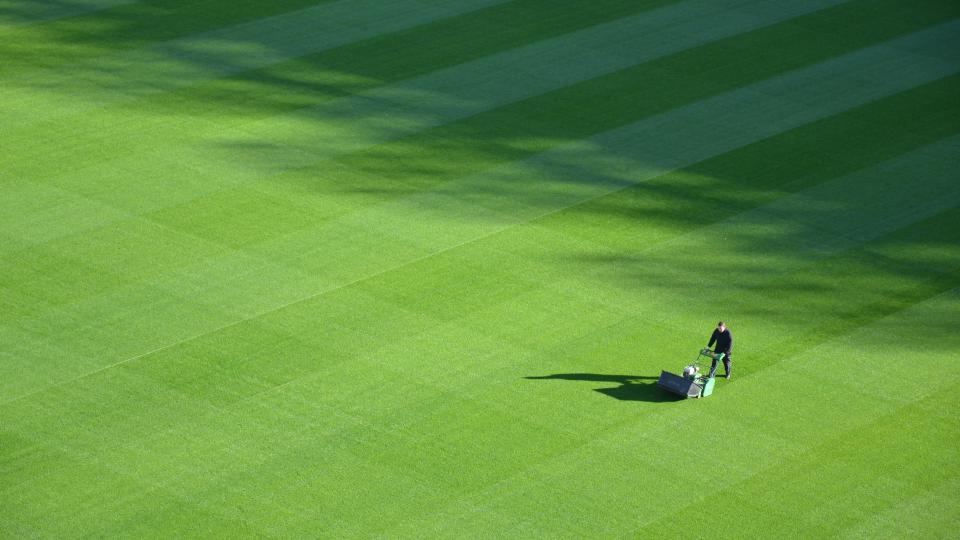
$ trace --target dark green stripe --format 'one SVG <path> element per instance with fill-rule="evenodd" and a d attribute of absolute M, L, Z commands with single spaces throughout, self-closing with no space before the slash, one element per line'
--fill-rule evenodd
<path fill-rule="evenodd" d="M 230 26 L 332 1 L 328 0 L 282 0 L 265 2 L 253 0 L 226 3 L 219 0 L 154 0 L 135 3 L 0 32 L 0 77 L 10 76 L 18 72 L 64 66 L 112 52 L 149 46 L 154 43 Z"/>
<path fill-rule="evenodd" d="M 581 237 L 601 247 L 603 253 L 627 253 L 648 247 L 659 239 L 672 238 L 772 202 L 781 197 L 886 161 L 960 133 L 960 75 L 955 75 L 818 121 L 544 218 L 537 224 Z M 960 209 L 954 208 L 823 259 L 811 268 L 784 253 L 782 265 L 775 268 L 756 267 L 751 279 L 705 300 L 743 318 L 758 312 L 757 295 L 772 294 L 782 309 L 776 316 L 782 322 L 816 313 L 823 300 L 843 293 L 847 303 L 834 306 L 817 321 L 813 342 L 802 334 L 776 341 L 777 351 L 754 350 L 747 372 L 760 370 L 782 358 L 827 341 L 960 285 L 960 259 L 916 262 L 907 250 L 902 257 L 886 255 L 889 250 L 912 246 L 960 246 Z M 646 268 L 653 261 L 618 257 L 617 270 L 607 267 L 627 290 L 656 278 L 658 266 Z M 789 242 L 752 248 L 769 255 L 771 249 L 790 250 Z M 602 220 L 602 234 L 596 229 L 584 225 Z M 584 264 L 606 266 L 607 262 L 598 258 Z M 798 328 L 810 326 L 811 321 L 794 320 Z M 904 178 L 904 182 L 923 182 L 923 177 Z M 822 290 L 822 284 L 830 284 L 831 291 Z M 705 252 L 705 258 L 718 256 Z"/>
<path fill-rule="evenodd" d="M 625 241 L 631 245 L 644 244 L 654 239 L 657 231 L 668 229 L 677 233 L 711 224 L 772 201 L 786 193 L 799 191 L 830 179 L 839 177 L 932 143 L 960 131 L 960 75 L 955 75 L 874 102 L 763 140 L 618 192 L 559 212 L 543 221 L 574 219 L 583 214 L 620 215 L 625 222 L 637 227 Z M 621 240 L 607 232 L 604 236 L 589 239 L 600 244 L 614 245 Z M 652 212 L 652 208 L 670 209 L 666 212 Z"/>
<path fill-rule="evenodd" d="M 511 2 L 328 50 L 279 64 L 214 81 L 155 99 L 181 112 L 187 103 L 194 114 L 222 115 L 225 107 L 250 115 L 267 116 L 291 111 L 456 65 L 538 41 L 545 40 L 669 4 L 676 0 L 648 0 L 641 2 L 617 0 L 599 0 L 587 3 L 560 3 L 550 0 L 516 0 Z M 324 74 L 328 72 L 342 73 L 356 78 L 349 82 L 332 84 Z"/>
<path fill-rule="evenodd" d="M 960 245 L 960 209 L 953 208 L 870 241 L 858 247 L 817 262 L 816 266 L 776 279 L 755 284 L 755 291 L 768 291 L 777 304 L 776 314 L 768 310 L 782 324 L 795 324 L 797 328 L 817 328 L 815 332 L 786 336 L 771 345 L 771 350 L 756 350 L 745 372 L 758 371 L 784 357 L 788 357 L 827 342 L 960 286 L 960 253 L 955 248 L 953 257 L 933 265 L 919 265 L 907 254 L 902 257 L 878 256 L 874 250 L 910 246 Z M 757 294 L 741 294 L 721 295 L 715 300 L 728 306 L 729 313 L 758 314 Z M 829 312 L 823 312 L 824 306 L 829 306 Z M 811 314 L 819 314 L 812 321 Z"/>
<path fill-rule="evenodd" d="M 960 132 L 960 102 L 952 98 L 960 88 L 960 74 L 798 128 L 630 188 L 536 220 L 536 226 L 554 231 L 557 237 L 582 237 L 582 246 L 596 246 L 595 255 L 577 259 L 578 253 L 564 252 L 562 241 L 550 251 L 559 260 L 545 271 L 543 259 L 531 254 L 525 242 L 513 247 L 509 239 L 525 234 L 519 228 L 469 244 L 470 253 L 507 251 L 512 280 L 505 280 L 494 271 L 476 277 L 477 269 L 466 264 L 463 250 L 450 251 L 357 284 L 360 289 L 443 320 L 454 320 L 488 308 L 524 292 L 530 285 L 520 277 L 527 268 L 543 282 L 569 275 L 595 275 L 624 289 L 624 299 L 639 292 L 638 303 L 643 296 L 638 284 L 669 288 L 671 279 L 662 279 L 674 264 L 678 272 L 691 272 L 689 254 L 656 253 L 656 257 L 630 255 L 695 229 L 724 221 L 739 213 L 776 201 L 787 193 L 799 191 L 907 153 Z M 731 293 L 723 291 L 703 302 L 718 302 L 742 317 L 754 311 L 757 289 L 776 291 L 779 305 L 794 305 L 823 297 L 817 289 L 798 290 L 796 284 L 809 269 L 791 259 L 789 242 L 777 242 L 768 246 L 759 243 L 753 248 L 767 255 L 774 249 L 784 251 L 776 266 L 731 274 L 755 276 L 757 283 L 738 283 Z M 888 275 L 907 271 L 904 266 L 878 260 L 868 251 L 902 237 L 891 232 L 860 247 L 820 260 L 815 268 L 836 268 L 839 277 L 845 272 L 856 276 L 879 266 Z M 905 302 L 919 294 L 917 302 L 957 285 L 950 267 L 931 267 L 905 276 Z M 860 323 L 851 317 L 861 308 L 864 316 L 878 318 L 900 309 L 900 304 L 887 302 L 873 306 L 869 295 L 860 295 L 853 309 L 825 315 L 837 329 L 830 338 Z M 444 302 L 437 303 L 431 295 L 441 289 L 434 280 L 422 278 L 433 271 L 455 284 L 470 281 L 474 287 L 443 289 Z M 927 242 L 934 238 L 912 233 L 915 242 Z M 704 253 L 702 264 L 710 265 L 715 253 Z M 939 241 L 950 243 L 954 237 L 942 236 Z M 742 246 L 730 249 L 743 257 Z M 856 141 L 857 150 L 850 153 L 851 141 Z M 914 282 L 924 282 L 919 286 L 906 290 Z M 555 351 L 562 359 L 569 352 Z M 927 226 L 927 236 L 937 230 Z M 919 223 L 908 228 L 924 229 Z M 765 364 L 753 362 L 757 369 Z"/>
<path fill-rule="evenodd" d="M 519 102 L 337 160 L 344 165 L 329 188 L 340 192 L 345 184 L 359 192 L 378 196 L 426 188 L 510 161 L 523 159 L 536 153 L 641 120 L 649 116 L 796 69 L 935 24 L 960 14 L 960 4 L 950 9 L 923 10 L 926 16 L 900 16 L 918 9 L 895 0 L 867 1 L 851 3 L 739 35 Z M 312 182 L 322 189 L 323 175 L 309 168 L 286 176 L 293 182 Z M 863 29 L 857 36 L 835 32 L 838 17 L 857 22 Z M 389 166 L 389 178 L 379 173 Z"/>

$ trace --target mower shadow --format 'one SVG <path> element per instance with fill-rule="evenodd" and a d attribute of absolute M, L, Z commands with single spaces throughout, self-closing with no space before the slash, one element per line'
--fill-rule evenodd
<path fill-rule="evenodd" d="M 529 376 L 524 378 L 530 380 L 556 380 L 589 381 L 611 383 L 620 383 L 615 387 L 593 389 L 595 391 L 622 401 L 669 402 L 684 400 L 684 398 L 666 392 L 657 386 L 655 382 L 639 382 L 643 381 L 656 381 L 659 377 L 651 376 L 598 374 L 586 373 L 567 373 L 542 376 Z"/>

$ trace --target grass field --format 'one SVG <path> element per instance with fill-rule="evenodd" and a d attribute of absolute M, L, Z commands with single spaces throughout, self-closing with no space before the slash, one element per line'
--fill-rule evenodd
<path fill-rule="evenodd" d="M 953 0 L 339 0 L 227 1 L 217 0 L 4 0 L 0 10 L 0 537 L 309 537 L 464 538 L 753 537 L 956 538 L 960 529 L 960 394 L 952 387 L 960 352 L 960 3 Z M 654 385 L 661 369 L 677 372 L 694 358 L 718 319 L 726 320 L 736 337 L 734 372 L 708 399 L 676 401 Z"/>

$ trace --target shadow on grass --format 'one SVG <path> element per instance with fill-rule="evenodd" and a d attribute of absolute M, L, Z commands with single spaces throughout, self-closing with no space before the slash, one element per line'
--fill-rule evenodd
<path fill-rule="evenodd" d="M 524 378 L 530 380 L 556 380 L 589 381 L 609 383 L 619 383 L 616 387 L 593 389 L 595 391 L 622 401 L 671 402 L 683 400 L 684 398 L 668 393 L 657 386 L 655 382 L 640 382 L 644 381 L 656 381 L 658 377 L 650 376 L 597 374 L 589 373 L 566 373 L 543 376 L 529 376 Z"/>

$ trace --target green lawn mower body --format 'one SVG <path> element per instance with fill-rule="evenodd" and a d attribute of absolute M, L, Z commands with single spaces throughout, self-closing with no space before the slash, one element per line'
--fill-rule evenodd
<path fill-rule="evenodd" d="M 683 370 L 683 374 L 679 375 L 663 370 L 657 384 L 667 391 L 688 398 L 698 398 L 710 396 L 714 390 L 715 382 L 715 377 L 703 374 L 700 365 L 700 358 L 708 358 L 712 364 L 715 359 L 718 363 L 723 360 L 724 353 L 717 353 L 705 348 L 700 351 L 695 362 Z"/>

